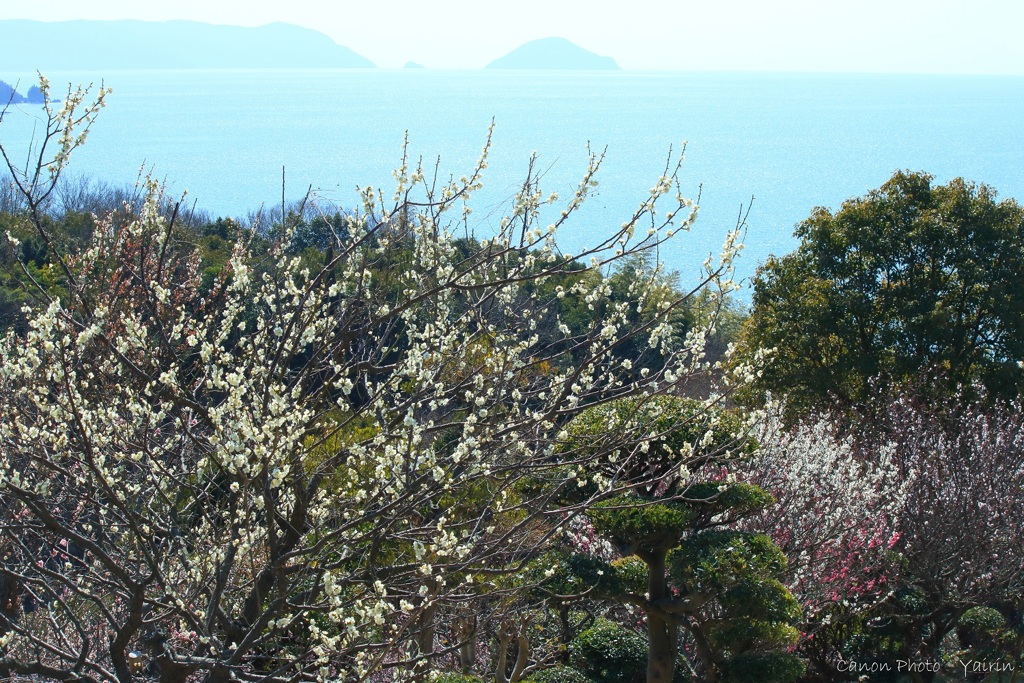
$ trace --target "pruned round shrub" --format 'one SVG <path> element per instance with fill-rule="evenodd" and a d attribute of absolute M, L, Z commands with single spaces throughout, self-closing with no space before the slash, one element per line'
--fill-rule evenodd
<path fill-rule="evenodd" d="M 541 670 L 523 681 L 523 683 L 593 683 L 593 681 L 577 669 L 569 666 L 559 665 L 554 667 Z"/>
<path fill-rule="evenodd" d="M 645 679 L 648 647 L 644 637 L 607 619 L 598 619 L 594 626 L 580 633 L 570 644 L 570 655 L 572 664 L 596 683 L 642 683 Z"/>
<path fill-rule="evenodd" d="M 731 660 L 725 665 L 724 680 L 730 683 L 790 683 L 798 679 L 805 673 L 806 663 L 795 655 L 783 653 L 759 653 L 739 656 Z"/>
<path fill-rule="evenodd" d="M 680 468 L 711 459 L 725 461 L 751 454 L 757 445 L 736 415 L 693 399 L 662 395 L 640 399 L 621 399 L 586 409 L 568 424 L 558 448 L 561 453 L 584 457 L 600 451 L 617 448 L 603 464 L 601 474 L 633 486 L 639 494 L 660 496 L 681 494 L 689 484 L 686 476 L 679 477 Z"/>
<path fill-rule="evenodd" d="M 431 680 L 434 683 L 484 683 L 484 679 L 478 676 L 467 674 L 459 672 L 450 671 L 441 673 Z"/>
<path fill-rule="evenodd" d="M 962 629 L 989 634 L 995 633 L 1005 627 L 1006 623 L 1006 618 L 997 610 L 990 607 L 983 606 L 979 606 L 970 609 L 960 617 L 958 624 Z"/>

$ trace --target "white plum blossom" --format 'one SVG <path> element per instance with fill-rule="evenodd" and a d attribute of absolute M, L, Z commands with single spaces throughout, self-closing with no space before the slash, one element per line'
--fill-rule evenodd
<path fill-rule="evenodd" d="M 184 682 L 353 680 L 385 669 L 398 678 L 407 668 L 411 627 L 477 604 L 576 513 L 526 484 L 552 478 L 582 489 L 591 481 L 601 484 L 595 499 L 615 493 L 613 482 L 589 477 L 586 458 L 577 458 L 569 475 L 554 455 L 562 427 L 584 407 L 630 395 L 661 392 L 698 372 L 711 319 L 674 347 L 668 319 L 676 304 L 654 312 L 650 343 L 664 352 L 664 369 L 642 368 L 643 387 L 630 379 L 631 361 L 614 362 L 613 351 L 637 335 L 603 275 L 622 258 L 656 251 L 664 236 L 633 237 L 635 224 L 654 220 L 658 232 L 691 204 L 671 195 L 679 165 L 670 165 L 624 228 L 572 256 L 559 252 L 555 238 L 593 192 L 603 155 L 591 153 L 580 182 L 547 229 L 537 223 L 558 196 L 541 190 L 534 163 L 495 231 L 476 242 L 463 236 L 485 232 L 468 202 L 481 187 L 491 135 L 477 164 L 460 181 L 431 178 L 403 152 L 391 205 L 380 189 L 361 189 L 360 208 L 324 255 L 293 250 L 295 226 L 283 225 L 281 241 L 260 252 L 253 233 L 240 233 L 231 256 L 208 291 L 190 240 L 180 238 L 157 183 L 146 183 L 147 201 L 120 226 L 101 216 L 90 244 L 77 254 L 55 254 L 67 286 L 59 297 L 41 285 L 24 334 L 8 331 L 0 342 L 0 581 L 33 609 L 15 620 L 0 616 L 0 676 L 21 675 L 94 683 L 131 680 L 127 654 L 142 649 L 148 662 Z M 59 147 L 34 180 L 22 178 L 17 186 L 30 204 L 52 189 L 58 176 L 104 102 L 104 89 L 92 104 L 77 90 L 50 117 L 45 139 Z M 573 296 L 593 311 L 594 323 L 574 331 L 557 316 L 558 306 Z M 705 273 L 705 288 L 725 290 L 736 245 L 729 241 L 718 268 Z M 152 633 L 185 634 L 159 644 Z"/>

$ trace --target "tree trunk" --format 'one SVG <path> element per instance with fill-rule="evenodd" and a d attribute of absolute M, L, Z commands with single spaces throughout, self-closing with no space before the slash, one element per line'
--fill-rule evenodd
<path fill-rule="evenodd" d="M 18 623 L 21 611 L 22 586 L 16 579 L 8 575 L 0 574 L 0 637 L 6 633 L 6 625 Z"/>
<path fill-rule="evenodd" d="M 426 680 L 431 667 L 431 658 L 434 652 L 436 604 L 431 604 L 423 609 L 417 620 L 417 627 L 414 639 L 415 654 L 418 659 L 415 666 L 416 680 Z"/>
<path fill-rule="evenodd" d="M 646 678 L 647 683 L 669 683 L 673 680 L 676 653 L 677 627 L 672 619 L 667 619 L 658 611 L 651 609 L 647 611 L 649 653 Z M 667 596 L 665 569 L 667 551 L 658 550 L 645 558 L 649 568 L 648 601 L 655 603 Z"/>
<path fill-rule="evenodd" d="M 476 616 L 472 614 L 467 614 L 457 620 L 453 626 L 454 635 L 458 643 L 458 653 L 461 672 L 466 675 L 471 674 L 476 662 Z"/>

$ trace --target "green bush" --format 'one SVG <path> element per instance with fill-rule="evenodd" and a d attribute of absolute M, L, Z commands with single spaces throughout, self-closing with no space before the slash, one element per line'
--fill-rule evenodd
<path fill-rule="evenodd" d="M 999 611 L 990 607 L 981 606 L 970 609 L 960 617 L 958 624 L 962 629 L 983 633 L 990 634 L 996 633 L 1006 626 L 1006 619 Z"/>
<path fill-rule="evenodd" d="M 484 683 L 484 679 L 478 676 L 449 671 L 450 672 L 443 672 L 433 679 L 433 683 Z"/>
<path fill-rule="evenodd" d="M 559 665 L 554 667 L 542 670 L 523 681 L 523 683 L 593 683 L 593 681 L 577 669 L 567 666 Z"/>
<path fill-rule="evenodd" d="M 572 665 L 583 672 L 595 683 L 643 683 L 646 675 L 647 655 L 647 643 L 644 637 L 607 619 L 598 619 L 595 625 L 579 634 L 570 644 L 570 654 Z"/>
<path fill-rule="evenodd" d="M 1024 660 L 1021 654 L 1024 650 L 1024 630 L 1019 626 L 1011 626 L 1005 615 L 992 607 L 984 606 L 976 606 L 966 611 L 958 621 L 956 632 L 962 649 L 958 658 L 960 662 L 1000 661 L 1020 665 Z"/>
<path fill-rule="evenodd" d="M 760 653 L 740 656 L 733 659 L 726 664 L 724 675 L 724 680 L 730 683 L 790 683 L 798 679 L 805 673 L 806 665 L 804 661 L 793 655 L 780 653 Z"/>
<path fill-rule="evenodd" d="M 610 564 L 614 571 L 616 584 L 622 590 L 636 594 L 642 594 L 647 590 L 649 569 L 646 564 L 636 555 L 615 560 Z"/>

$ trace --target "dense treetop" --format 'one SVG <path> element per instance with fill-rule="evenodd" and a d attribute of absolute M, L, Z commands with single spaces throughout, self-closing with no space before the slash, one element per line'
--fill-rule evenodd
<path fill-rule="evenodd" d="M 836 214 L 820 207 L 796 229 L 802 243 L 794 253 L 767 261 L 754 279 L 753 310 L 744 333 L 745 350 L 771 349 L 771 360 L 765 365 L 759 386 L 787 399 L 794 408 L 824 407 L 834 402 L 846 409 L 861 407 L 875 397 L 917 380 L 922 373 L 932 379 L 936 391 L 950 393 L 958 386 L 979 382 L 997 395 L 1015 396 L 1024 377 L 1018 362 L 1024 357 L 1024 210 L 1013 200 L 997 201 L 994 189 L 957 179 L 937 187 L 928 174 L 899 172 L 877 190 L 845 203 Z"/>

